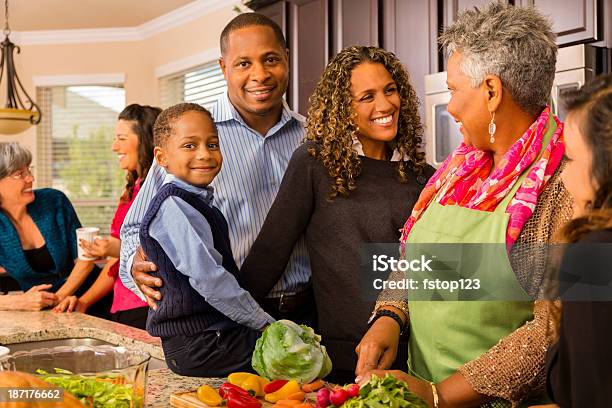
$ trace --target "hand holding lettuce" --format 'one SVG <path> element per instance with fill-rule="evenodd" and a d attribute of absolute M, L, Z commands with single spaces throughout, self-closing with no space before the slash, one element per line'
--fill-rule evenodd
<path fill-rule="evenodd" d="M 410 391 L 406 383 L 392 376 L 387 374 L 383 379 L 373 374 L 370 381 L 360 387 L 359 394 L 356 398 L 349 399 L 341 405 L 344 408 L 378 408 L 383 407 L 406 408 L 428 408 L 427 404 L 417 395 Z"/>
<path fill-rule="evenodd" d="M 256 372 L 263 377 L 273 380 L 280 379 L 295 380 L 301 383 L 309 383 L 318 378 L 322 378 L 331 372 L 332 364 L 324 346 L 320 345 L 321 337 L 315 333 L 313 329 L 304 325 L 300 325 L 288 320 L 280 320 L 267 327 L 257 342 L 252 358 L 252 365 Z"/>

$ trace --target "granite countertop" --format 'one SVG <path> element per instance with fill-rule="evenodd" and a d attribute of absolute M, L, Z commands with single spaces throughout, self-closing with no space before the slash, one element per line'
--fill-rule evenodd
<path fill-rule="evenodd" d="M 153 358 L 164 359 L 160 339 L 149 335 L 145 331 L 110 321 L 79 313 L 54 313 L 50 311 L 31 312 L 9 311 L 0 311 L 0 345 L 25 342 L 67 338 L 92 338 L 123 346 L 129 348 L 136 348 L 149 352 Z M 197 389 L 201 384 L 209 384 L 216 387 L 222 384 L 223 379 L 213 378 L 186 377 L 175 374 L 167 368 L 149 370 L 148 375 L 146 399 L 147 407 L 168 407 L 170 395 L 176 391 L 188 391 Z"/>

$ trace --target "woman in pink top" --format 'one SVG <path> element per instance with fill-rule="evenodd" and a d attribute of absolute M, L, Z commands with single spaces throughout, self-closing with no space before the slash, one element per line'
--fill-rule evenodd
<path fill-rule="evenodd" d="M 118 277 L 120 246 L 120 229 L 126 215 L 140 188 L 141 183 L 145 178 L 153 159 L 153 125 L 161 109 L 154 107 L 133 104 L 126 107 L 119 115 L 115 131 L 115 138 L 111 149 L 119 155 L 119 166 L 126 171 L 126 186 L 111 225 L 109 238 L 98 238 L 91 244 L 82 240 L 80 243 L 87 252 L 88 256 L 109 259 L 104 269 L 90 289 L 80 297 L 69 296 L 56 306 L 54 310 L 59 312 L 72 311 L 85 312 L 88 308 L 113 290 L 113 301 L 111 309 L 111 318 L 115 321 L 132 326 L 145 329 L 148 310 L 147 304 L 126 288 Z"/>

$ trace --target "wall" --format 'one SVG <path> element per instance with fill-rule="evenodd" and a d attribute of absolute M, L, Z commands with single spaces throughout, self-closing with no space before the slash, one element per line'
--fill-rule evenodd
<path fill-rule="evenodd" d="M 223 28 L 236 14 L 232 6 L 228 6 L 192 21 L 139 41 L 75 44 L 22 45 L 20 54 L 16 55 L 16 70 L 29 95 L 34 99 L 36 95 L 34 77 L 57 75 L 76 75 L 125 74 L 126 104 L 135 103 L 159 105 L 158 79 L 155 74 L 156 68 L 183 60 L 206 51 L 217 50 L 205 53 L 214 58 L 218 57 L 218 39 Z M 0 141 L 17 140 L 32 151 L 36 162 L 36 127 L 32 127 L 19 135 L 5 136 L 0 135 Z M 4 100 L 4 90 L 0 99 Z M 183 62 L 182 67 L 187 68 Z"/>

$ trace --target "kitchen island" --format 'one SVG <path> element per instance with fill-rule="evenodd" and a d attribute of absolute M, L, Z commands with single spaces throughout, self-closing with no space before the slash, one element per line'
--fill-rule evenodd
<path fill-rule="evenodd" d="M 7 311 L 0 311 L 0 345 L 57 339 L 78 338 L 91 338 L 122 346 L 146 351 L 154 358 L 163 360 L 163 353 L 160 339 L 149 335 L 145 331 L 110 321 L 79 313 L 55 313 L 51 311 L 29 312 Z M 146 407 L 168 407 L 170 395 L 176 391 L 184 391 L 193 390 L 204 383 L 219 387 L 223 379 L 188 377 L 180 376 L 173 373 L 166 367 L 156 369 L 149 369 L 146 396 Z"/>

